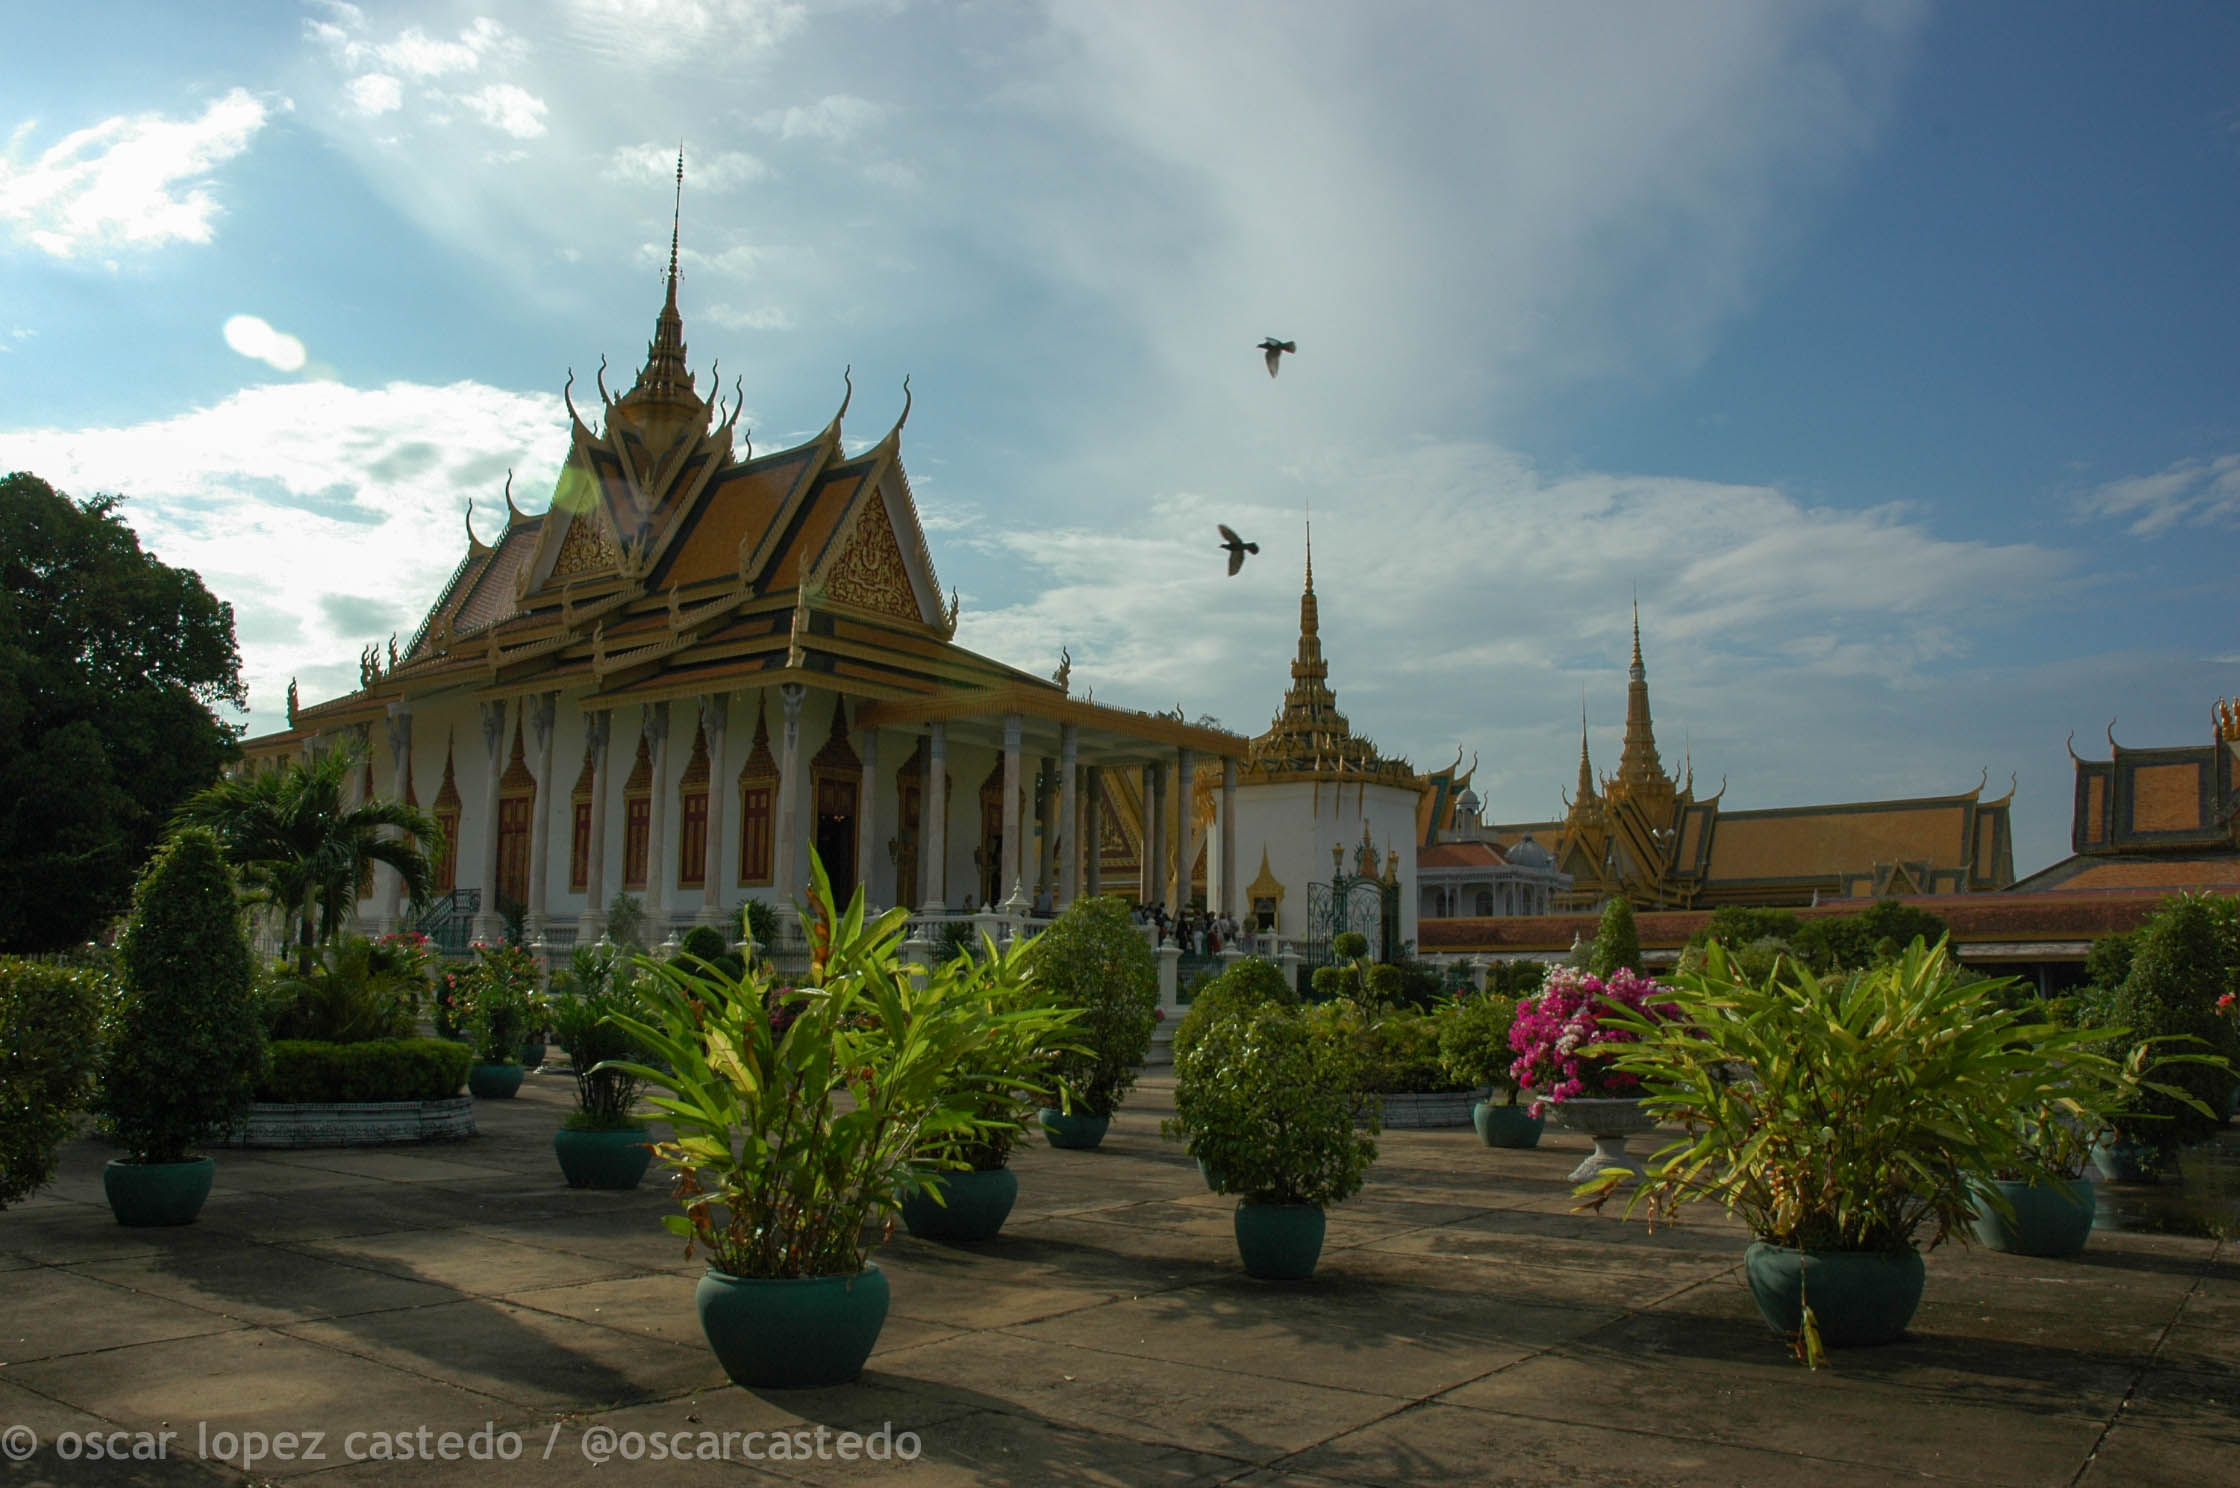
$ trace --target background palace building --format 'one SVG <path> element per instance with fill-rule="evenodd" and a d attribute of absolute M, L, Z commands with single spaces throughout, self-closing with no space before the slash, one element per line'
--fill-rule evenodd
<path fill-rule="evenodd" d="M 1857 907 L 1885 895 L 1920 899 L 1951 919 L 1965 955 L 2041 968 L 2076 961 L 2092 935 L 2133 921 L 2160 891 L 2240 885 L 2240 724 L 2220 705 L 2211 744 L 2077 762 L 2075 858 L 2016 883 L 2007 798 L 1963 794 L 1765 810 L 1730 810 L 1660 763 L 1636 614 L 1622 755 L 1616 773 L 1598 778 L 1585 749 L 1560 819 L 1489 825 L 1460 762 L 1425 776 L 1354 733 L 1338 708 L 1321 648 L 1310 539 L 1291 680 L 1269 729 L 1255 738 L 1072 697 L 1067 674 L 1036 676 L 959 647 L 901 458 L 910 400 L 883 439 L 850 457 L 841 440 L 848 399 L 808 443 L 761 454 L 735 432 L 743 397 L 701 394 L 686 361 L 673 234 L 667 293 L 634 385 L 614 397 L 600 374 L 597 430 L 578 414 L 568 382 L 571 444 L 546 511 L 523 513 L 507 488 L 505 529 L 486 544 L 468 523 L 465 556 L 410 643 L 362 653 L 357 691 L 308 706 L 289 693 L 289 730 L 246 741 L 244 769 L 334 744 L 355 744 L 367 759 L 359 788 L 427 806 L 447 831 L 436 904 L 418 923 L 494 939 L 509 907 L 547 950 L 600 935 L 614 894 L 637 895 L 662 935 L 699 923 L 728 928 L 747 897 L 782 907 L 801 896 L 813 847 L 839 890 L 934 917 L 1052 913 L 1085 892 L 1231 917 L 1312 960 L 1337 929 L 1361 928 L 1389 955 L 1414 946 L 1443 959 L 1561 955 L 1612 895 L 1643 909 L 1644 944 L 1669 952 L 1718 905 Z M 367 928 L 402 924 L 401 885 L 384 868 L 358 907 Z"/>

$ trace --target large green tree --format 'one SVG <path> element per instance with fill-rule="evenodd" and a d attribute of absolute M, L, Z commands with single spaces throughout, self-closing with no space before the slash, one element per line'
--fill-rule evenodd
<path fill-rule="evenodd" d="M 245 703 L 231 607 L 208 593 L 195 573 L 167 566 L 145 551 L 108 494 L 76 502 L 27 472 L 0 476 L 0 952 L 47 952 L 87 940 L 127 904 L 135 876 L 179 801 L 217 777 L 239 734 L 212 712 L 216 702 Z"/>
<path fill-rule="evenodd" d="M 300 972 L 309 973 L 313 944 L 331 939 L 345 921 L 364 875 L 378 862 L 397 871 L 414 906 L 429 898 L 434 877 L 427 850 L 442 840 L 441 825 L 421 809 L 378 797 L 349 804 L 349 784 L 365 767 L 362 753 L 336 746 L 305 762 L 289 760 L 272 769 L 216 782 L 189 798 L 178 811 L 182 822 L 213 830 L 226 857 L 252 888 L 294 920 Z"/>

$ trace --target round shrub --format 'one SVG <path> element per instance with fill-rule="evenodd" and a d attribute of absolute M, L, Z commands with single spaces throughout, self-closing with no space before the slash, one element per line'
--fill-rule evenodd
<path fill-rule="evenodd" d="M 1450 1080 L 1467 1087 L 1489 1085 L 1506 1091 L 1513 1105 L 1519 1086 L 1510 1069 L 1515 1055 L 1509 1046 L 1509 1035 L 1515 1019 L 1516 999 L 1492 992 L 1465 994 L 1436 1013 L 1440 1062 Z"/>
<path fill-rule="evenodd" d="M 2181 1047 L 2183 1052 L 2224 1055 L 2230 1051 L 2231 1029 L 2218 1012 L 2217 999 L 2232 987 L 2234 972 L 2221 913 L 2203 896 L 2186 895 L 2164 902 L 2139 932 L 2127 975 L 2111 1000 L 2110 1022 L 2126 1029 L 2132 1042 L 2153 1038 L 2201 1041 Z M 2214 1063 L 2171 1064 L 2160 1077 L 2208 1108 L 2207 1112 L 2173 1095 L 2148 1091 L 2140 1102 L 2137 1120 L 2117 1123 L 2131 1140 L 2157 1146 L 2167 1158 L 2178 1146 L 2204 1139 L 2221 1126 L 2222 1104 L 2233 1083 L 2230 1067 Z"/>
<path fill-rule="evenodd" d="M 1212 1022 L 1242 1009 L 1247 1010 L 1270 1004 L 1296 1004 L 1298 1000 L 1294 986 L 1277 966 L 1259 957 L 1245 957 L 1202 985 L 1178 1025 L 1173 1039 L 1173 1052 L 1178 1060 Z"/>
<path fill-rule="evenodd" d="M 1322 1036 L 1300 1009 L 1274 1003 L 1235 1012 L 1212 1023 L 1187 1055 L 1176 1059 L 1176 1116 L 1168 1132 L 1183 1136 L 1188 1152 L 1220 1176 L 1224 1190 L 1253 1203 L 1332 1204 L 1357 1194 L 1376 1153 L 1374 1103 L 1363 1094 L 1358 1060 L 1349 1042 Z"/>
<path fill-rule="evenodd" d="M 1158 1013 L 1158 969 L 1155 954 L 1119 899 L 1102 896 L 1078 898 L 1033 944 L 1033 974 L 1058 1006 L 1081 1009 L 1081 1017 L 1070 1029 L 1076 1048 L 1059 1057 L 1054 1074 L 1071 1091 L 1073 1109 L 1109 1118 L 1132 1087 L 1151 1044 Z"/>
<path fill-rule="evenodd" d="M 15 958 L 0 958 L 0 1069 L 0 1208 L 29 1196 L 54 1178 L 58 1145 L 70 1136 L 89 1091 L 99 1048 L 98 1031 L 102 1009 L 114 990 L 99 971 Z"/>
<path fill-rule="evenodd" d="M 191 1149 L 230 1130 L 250 1103 L 265 1062 L 265 1040 L 253 991 L 253 961 L 239 913 L 235 881 L 208 829 L 185 829 L 158 850 L 135 889 L 133 909 L 118 946 L 123 993 L 118 1001 L 98 1110 L 135 1163 L 172 1163 L 186 1160 Z"/>

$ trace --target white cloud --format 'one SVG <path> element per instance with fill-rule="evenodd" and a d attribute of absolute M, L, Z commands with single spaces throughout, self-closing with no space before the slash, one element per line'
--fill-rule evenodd
<path fill-rule="evenodd" d="M 485 57 L 505 41 L 505 30 L 491 18 L 479 17 L 454 40 L 436 40 L 417 28 L 407 28 L 392 41 L 359 48 L 363 52 L 411 76 L 432 79 L 478 70 Z"/>
<path fill-rule="evenodd" d="M 267 120 L 267 105 L 246 90 L 237 87 L 211 104 L 198 118 L 175 120 L 152 114 L 116 116 L 70 134 L 32 158 L 26 153 L 35 120 L 17 127 L 0 162 L 0 216 L 17 240 L 58 258 L 157 247 L 173 241 L 209 243 L 220 208 L 208 173 L 243 151 Z"/>
<path fill-rule="evenodd" d="M 123 513 L 160 559 L 197 571 L 214 594 L 234 605 L 257 730 L 285 726 L 280 710 L 288 677 L 300 674 L 306 702 L 355 686 L 354 655 L 375 634 L 410 636 L 466 548 L 461 516 L 470 497 L 485 536 L 496 528 L 507 467 L 517 470 L 514 491 L 525 509 L 540 509 L 567 443 L 560 400 L 465 382 L 443 387 L 405 383 L 362 389 L 327 380 L 251 387 L 212 407 L 127 427 L 0 433 L 0 469 L 28 469 L 75 495 L 111 490 L 126 497 Z"/>
<path fill-rule="evenodd" d="M 733 69 L 767 56 L 805 23 L 806 7 L 795 0 L 566 0 L 562 19 L 577 42 L 605 64 L 665 64 L 700 57 Z"/>
<path fill-rule="evenodd" d="M 518 139 L 530 139 L 543 136 L 548 131 L 543 119 L 548 110 L 545 102 L 515 84 L 493 84 L 463 97 L 461 101 L 486 124 Z"/>
<path fill-rule="evenodd" d="M 816 139 L 839 143 L 877 124 L 887 112 L 880 104 L 849 94 L 831 94 L 808 106 L 797 106 L 766 113 L 757 119 L 758 125 L 787 139 Z"/>
<path fill-rule="evenodd" d="M 2182 460 L 2155 474 L 2124 479 L 2102 485 L 2077 500 L 2080 515 L 2125 520 L 2132 536 L 2153 537 L 2179 525 L 2240 526 L 2240 453 L 2213 457 Z"/>
<path fill-rule="evenodd" d="M 737 151 L 718 151 L 711 154 L 694 153 L 686 142 L 686 185 L 694 192 L 722 193 L 744 183 L 760 180 L 768 174 L 767 166 L 753 155 Z M 655 142 L 617 148 L 607 159 L 600 173 L 603 180 L 636 187 L 674 181 L 677 148 Z"/>
<path fill-rule="evenodd" d="M 269 323 L 254 315 L 240 314 L 229 318 L 222 328 L 224 338 L 229 347 L 245 357 L 264 362 L 279 371 L 292 373 L 302 369 L 306 361 L 306 349 L 298 337 L 275 330 Z"/>
<path fill-rule="evenodd" d="M 367 73 L 351 79 L 346 87 L 346 92 L 358 113 L 371 117 L 398 110 L 403 102 L 402 84 L 395 76 L 379 73 Z"/>
<path fill-rule="evenodd" d="M 746 309 L 720 303 L 710 305 L 699 314 L 718 325 L 731 329 L 752 330 L 789 330 L 795 327 L 794 315 L 782 307 L 770 306 Z"/>

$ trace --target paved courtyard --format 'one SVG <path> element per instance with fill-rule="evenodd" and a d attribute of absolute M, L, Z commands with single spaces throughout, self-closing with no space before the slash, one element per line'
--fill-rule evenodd
<path fill-rule="evenodd" d="M 666 1183 L 624 1195 L 568 1191 L 549 1152 L 569 1082 L 543 1074 L 514 1102 L 482 1103 L 480 1137 L 444 1147 L 221 1156 L 218 1187 L 198 1224 L 178 1231 L 130 1231 L 113 1224 L 99 1190 L 100 1145 L 73 1146 L 58 1184 L 0 1219 L 0 1425 L 37 1433 L 38 1450 L 5 1468 L 8 1484 L 435 1481 L 1001 1484 L 1824 1484 L 2240 1484 L 2240 1259 L 2227 1241 L 2102 1231 L 2081 1261 L 2038 1261 L 1947 1247 L 1930 1256 L 1928 1294 L 1908 1340 L 1806 1372 L 1758 1320 L 1738 1274 L 1745 1233 L 1711 1213 L 1652 1236 L 1639 1222 L 1570 1213 L 1565 1175 L 1587 1144 L 1554 1130 L 1538 1152 L 1489 1152 L 1468 1132 L 1388 1133 L 1366 1193 L 1334 1214 L 1320 1276 L 1296 1286 L 1250 1282 L 1235 1260 L 1226 1207 L 1157 1131 L 1172 1085 L 1148 1078 L 1099 1153 L 1022 1149 L 1020 1205 L 1000 1240 L 965 1249 L 900 1238 L 883 1250 L 894 1310 L 866 1376 L 853 1388 L 760 1396 L 727 1385 L 697 1330 L 691 1264 L 660 1225 Z M 886 1427 L 916 1460 L 767 1460 L 744 1462 L 748 1432 L 791 1431 L 785 1450 Z M 467 1445 L 490 1422 L 486 1445 L 520 1446 L 514 1463 L 351 1460 L 457 1431 Z M 653 1439 L 732 1453 L 728 1465 L 645 1460 Z M 88 1461 L 83 1440 L 149 1452 L 163 1430 L 175 1433 L 163 1460 Z M 240 1470 L 259 1433 L 273 1455 Z"/>

